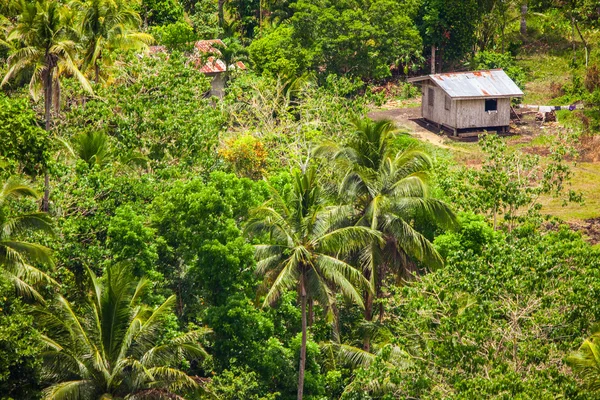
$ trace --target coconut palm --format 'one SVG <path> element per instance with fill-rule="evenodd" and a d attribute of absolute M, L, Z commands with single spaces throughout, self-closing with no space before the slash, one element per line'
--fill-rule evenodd
<path fill-rule="evenodd" d="M 360 368 L 367 371 L 371 369 L 370 373 L 355 374 L 360 377 L 352 381 L 345 389 L 341 399 L 347 394 L 357 393 L 368 394 L 374 398 L 381 398 L 387 395 L 392 395 L 394 399 L 402 397 L 399 391 L 401 388 L 394 376 L 397 372 L 408 373 L 413 365 L 411 356 L 399 347 L 390 343 L 384 343 L 380 345 L 372 352 L 346 344 L 332 343 L 321 344 L 321 349 L 335 362 L 340 362 L 349 366 L 354 369 Z"/>
<path fill-rule="evenodd" d="M 72 16 L 67 7 L 56 1 L 46 0 L 39 0 L 30 2 L 22 1 L 20 5 L 20 13 L 16 25 L 10 32 L 7 39 L 14 47 L 8 59 L 8 71 L 0 85 L 4 85 L 21 72 L 31 73 L 29 88 L 31 94 L 36 100 L 41 91 L 43 93 L 45 108 L 45 126 L 48 131 L 51 125 L 51 116 L 53 93 L 56 87 L 59 72 L 75 76 L 86 90 L 92 92 L 91 86 L 77 67 L 75 60 L 76 43 L 72 40 L 73 34 L 72 29 L 69 25 Z"/>
<path fill-rule="evenodd" d="M 584 341 L 578 350 L 570 355 L 566 359 L 567 363 L 576 371 L 579 372 L 588 390 L 595 392 L 600 392 L 600 324 L 593 327 L 592 335 Z"/>
<path fill-rule="evenodd" d="M 10 213 L 8 208 L 10 200 L 21 198 L 38 198 L 38 194 L 30 187 L 13 178 L 5 182 L 0 191 L 0 271 L 7 279 L 13 283 L 18 294 L 43 303 L 43 299 L 34 286 L 40 283 L 55 283 L 46 273 L 31 265 L 33 263 L 52 265 L 50 251 L 47 247 L 37 244 L 24 241 L 17 239 L 21 235 L 26 235 L 35 231 L 52 234 L 52 225 L 49 216 L 44 212 L 22 213 Z"/>
<path fill-rule="evenodd" d="M 199 339 L 207 333 L 207 329 L 194 330 L 161 343 L 159 337 L 165 322 L 164 316 L 170 313 L 175 302 L 173 295 L 155 309 L 143 304 L 142 299 L 149 283 L 146 279 L 137 280 L 124 266 L 114 266 L 107 269 L 106 276 L 99 280 L 89 268 L 89 304 L 74 308 L 66 298 L 59 296 L 53 308 L 38 308 L 38 321 L 46 334 L 42 338 L 48 350 L 43 353 L 45 378 L 55 383 L 43 390 L 43 398 L 57 400 L 68 399 L 72 400 L 111 399 L 155 399 L 159 398 L 182 399 L 181 393 L 200 389 L 199 379 L 195 379 L 176 367 L 182 360 L 207 358 L 207 354 L 199 343 Z"/>
<path fill-rule="evenodd" d="M 304 172 L 297 172 L 293 177 L 293 191 L 286 201 L 280 192 L 273 190 L 272 200 L 254 211 L 247 227 L 247 232 L 260 235 L 267 243 L 256 246 L 257 272 L 265 277 L 265 287 L 268 288 L 263 306 L 273 305 L 284 291 L 295 289 L 299 292 L 302 320 L 302 339 L 298 383 L 298 399 L 302 399 L 306 353 L 307 329 L 307 299 L 315 300 L 325 308 L 331 311 L 336 289 L 359 305 L 363 305 L 359 289 L 368 287 L 368 283 L 357 269 L 343 261 L 340 257 L 369 243 L 377 240 L 378 234 L 363 226 L 339 227 L 341 218 L 334 212 L 325 207 L 317 180 L 317 171 L 311 168 Z"/>
<path fill-rule="evenodd" d="M 74 2 L 75 8 L 79 9 L 82 15 L 80 32 L 83 39 L 84 50 L 83 71 L 93 67 L 95 83 L 99 81 L 101 64 L 104 59 L 103 55 L 117 50 L 138 49 L 143 48 L 154 41 L 153 36 L 138 31 L 141 23 L 141 19 L 135 7 L 139 5 L 140 1 L 108 0 L 84 0 Z"/>
<path fill-rule="evenodd" d="M 393 123 L 387 120 L 373 121 L 367 118 L 355 121 L 355 132 L 347 144 L 342 146 L 333 142 L 323 144 L 317 151 L 318 154 L 330 156 L 336 167 L 343 175 L 339 188 L 340 197 L 354 208 L 354 223 L 358 226 L 365 226 L 380 232 L 384 239 L 383 244 L 375 241 L 364 249 L 360 258 L 364 275 L 370 281 L 376 298 L 381 299 L 383 281 L 386 274 L 393 273 L 399 277 L 408 278 L 414 271 L 414 264 L 411 259 L 415 259 L 430 267 L 436 267 L 442 265 L 442 259 L 427 238 L 417 231 L 412 223 L 416 218 L 426 218 L 444 226 L 451 226 L 455 220 L 455 215 L 447 204 L 430 196 L 429 173 L 433 163 L 426 153 L 416 150 L 397 151 L 393 144 L 397 131 Z M 365 291 L 365 317 L 369 322 L 373 318 L 373 294 Z M 383 305 L 380 304 L 379 318 L 383 318 Z"/>
<path fill-rule="evenodd" d="M 29 89 L 33 98 L 37 99 L 40 92 L 43 92 L 45 116 L 45 129 L 50 130 L 52 122 L 53 99 L 55 111 L 59 112 L 60 76 L 71 75 L 76 77 L 85 90 L 92 92 L 90 84 L 77 67 L 75 60 L 76 43 L 72 40 L 74 33 L 71 26 L 73 15 L 70 10 L 58 1 L 46 0 L 26 1 L 22 0 L 19 4 L 20 13 L 16 24 L 10 31 L 6 40 L 12 47 L 8 60 L 8 70 L 1 83 L 0 87 L 21 73 L 31 74 Z M 46 170 L 45 175 L 45 188 L 42 206 L 42 211 L 49 211 L 49 176 Z"/>

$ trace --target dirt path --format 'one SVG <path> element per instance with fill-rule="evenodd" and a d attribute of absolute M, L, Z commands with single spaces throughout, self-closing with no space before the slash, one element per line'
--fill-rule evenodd
<path fill-rule="evenodd" d="M 410 108 L 401 108 L 386 110 L 371 111 L 368 115 L 369 117 L 376 120 L 385 119 L 389 119 L 395 122 L 397 126 L 404 129 L 414 137 L 432 144 L 441 148 L 457 151 L 463 150 L 446 144 L 449 140 L 443 136 L 437 134 L 423 127 L 416 122 L 420 117 L 420 107 L 412 107 Z"/>

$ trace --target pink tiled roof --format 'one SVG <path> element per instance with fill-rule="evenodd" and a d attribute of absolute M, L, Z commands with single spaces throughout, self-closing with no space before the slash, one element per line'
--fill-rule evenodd
<path fill-rule="evenodd" d="M 225 62 L 211 55 L 207 59 L 204 64 L 200 65 L 203 58 L 199 57 L 195 60 L 196 64 L 200 71 L 206 74 L 211 74 L 225 72 L 227 68 Z M 221 46 L 226 46 L 220 39 L 213 39 L 211 40 L 202 40 L 195 43 L 195 47 L 200 54 L 213 54 L 217 56 L 222 53 L 212 45 L 217 44 Z M 245 70 L 246 66 L 240 61 L 235 63 L 235 68 Z"/>
<path fill-rule="evenodd" d="M 225 72 L 227 70 L 225 62 L 217 58 L 221 53 L 217 48 L 213 47 L 214 43 L 224 47 L 226 45 L 219 39 L 214 39 L 210 40 L 205 40 L 197 41 L 194 46 L 196 50 L 194 54 L 190 56 L 190 59 L 201 72 L 205 74 L 213 74 Z M 149 54 L 166 53 L 168 49 L 164 46 L 149 46 Z M 246 70 L 246 67 L 243 62 L 239 61 L 234 64 L 235 69 Z M 202 55 L 211 54 L 208 58 L 202 57 Z"/>

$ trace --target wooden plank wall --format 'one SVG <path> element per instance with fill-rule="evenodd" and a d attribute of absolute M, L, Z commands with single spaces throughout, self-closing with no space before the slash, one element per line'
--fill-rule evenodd
<path fill-rule="evenodd" d="M 451 100 L 450 110 L 445 110 L 445 98 L 447 96 L 443 90 L 432 84 L 424 83 L 422 86 L 422 102 L 421 106 L 422 116 L 426 119 L 435 123 L 442 124 L 450 128 L 462 129 L 473 128 L 500 127 L 510 125 L 510 98 L 502 98 L 498 99 L 497 112 L 485 112 L 485 99 L 465 100 Z M 433 106 L 429 105 L 429 88 L 433 89 L 434 97 L 434 102 Z"/>
<path fill-rule="evenodd" d="M 485 112 L 485 99 L 469 100 L 463 100 L 457 102 L 456 128 L 460 129 L 471 128 L 508 126 L 510 123 L 510 99 L 506 98 L 498 99 L 497 112 Z"/>
<path fill-rule="evenodd" d="M 454 127 L 456 123 L 456 114 L 457 101 L 451 99 L 450 109 L 446 111 L 445 106 L 446 95 L 445 92 L 436 86 L 427 84 L 422 84 L 422 116 L 430 121 L 450 127 Z M 433 89 L 434 97 L 434 102 L 433 106 L 429 105 L 429 88 Z"/>

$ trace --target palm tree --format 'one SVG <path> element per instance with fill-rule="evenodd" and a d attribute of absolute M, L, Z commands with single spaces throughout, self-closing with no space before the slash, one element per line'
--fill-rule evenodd
<path fill-rule="evenodd" d="M 390 120 L 374 121 L 368 119 L 354 121 L 355 132 L 345 147 L 333 142 L 322 144 L 316 154 L 329 155 L 336 167 L 343 175 L 339 188 L 340 196 L 354 208 L 354 222 L 356 226 L 365 226 L 380 232 L 384 239 L 383 244 L 374 241 L 364 249 L 360 257 L 364 275 L 370 281 L 374 293 L 365 291 L 365 319 L 370 322 L 373 317 L 373 298 L 381 299 L 384 275 L 392 271 L 397 276 L 407 278 L 414 270 L 413 258 L 430 267 L 442 265 L 442 259 L 429 241 L 413 227 L 412 222 L 419 218 L 426 218 L 444 226 L 452 226 L 455 220 L 455 215 L 446 203 L 431 197 L 428 182 L 432 161 L 426 153 L 416 150 L 397 151 L 393 144 L 397 129 Z M 383 319 L 383 304 L 380 303 L 379 319 Z M 368 341 L 364 346 L 368 351 Z"/>
<path fill-rule="evenodd" d="M 89 304 L 75 309 L 64 296 L 59 296 L 53 308 L 38 308 L 39 321 L 46 334 L 42 338 L 48 349 L 43 355 L 44 369 L 47 380 L 57 382 L 43 390 L 43 398 L 56 400 L 69 399 L 73 400 L 104 399 L 155 399 L 159 398 L 182 399 L 179 394 L 186 391 L 201 389 L 198 380 L 174 367 L 186 358 L 190 359 L 207 358 L 207 354 L 197 341 L 209 330 L 201 329 L 186 333 L 160 344 L 158 340 L 165 323 L 164 316 L 170 313 L 175 301 L 175 296 L 170 297 L 154 310 L 141 302 L 148 287 L 148 280 L 136 280 L 126 267 L 115 266 L 107 269 L 106 276 L 100 281 L 89 268 Z"/>
<path fill-rule="evenodd" d="M 30 2 L 22 1 L 20 7 L 21 12 L 16 25 L 10 32 L 7 40 L 15 45 L 8 59 L 8 70 L 1 84 L 2 86 L 23 71 L 31 73 L 31 78 L 29 86 L 32 97 L 37 100 L 40 90 L 43 94 L 45 105 L 45 126 L 48 131 L 51 125 L 51 114 L 53 94 L 59 70 L 75 76 L 87 91 L 92 92 L 91 86 L 78 69 L 74 59 L 76 47 L 76 43 L 72 40 L 72 31 L 67 23 L 70 17 L 68 9 L 59 2 L 48 0 L 39 0 Z"/>
<path fill-rule="evenodd" d="M 376 398 L 381 398 L 387 395 L 393 395 L 395 399 L 402 397 L 399 392 L 400 388 L 396 379 L 393 378 L 393 374 L 399 371 L 408 372 L 413 365 L 412 359 L 410 355 L 399 347 L 390 343 L 383 343 L 373 352 L 368 352 L 363 349 L 349 345 L 332 342 L 321 345 L 322 350 L 334 360 L 338 360 L 354 369 L 359 368 L 366 370 L 370 369 L 375 373 L 359 374 L 360 378 L 352 381 L 345 389 L 341 397 L 343 399 L 347 395 L 352 398 L 352 393 L 357 393 L 368 394 Z"/>
<path fill-rule="evenodd" d="M 575 371 L 579 372 L 588 389 L 593 392 L 600 392 L 600 325 L 593 326 L 592 335 L 584 341 L 578 350 L 567 357 L 566 361 Z"/>
<path fill-rule="evenodd" d="M 47 214 L 40 212 L 11 214 L 8 209 L 9 201 L 20 198 L 38 198 L 38 194 L 30 187 L 14 179 L 10 179 L 5 182 L 0 191 L 0 271 L 7 279 L 13 283 L 18 294 L 43 302 L 42 297 L 33 286 L 40 283 L 54 283 L 53 279 L 30 263 L 52 265 L 50 250 L 46 247 L 38 244 L 17 240 L 17 236 L 38 231 L 48 234 L 52 234 L 52 226 L 51 221 Z"/>
<path fill-rule="evenodd" d="M 111 151 L 109 139 L 107 134 L 101 131 L 89 131 L 91 132 L 82 133 L 75 136 L 74 140 L 76 147 L 76 156 L 86 162 L 91 168 L 93 165 L 104 166 L 110 162 L 111 156 Z"/>
<path fill-rule="evenodd" d="M 262 306 L 273 305 L 284 291 L 294 289 L 298 291 L 301 305 L 302 325 L 302 340 L 300 358 L 298 385 L 298 399 L 302 399 L 306 356 L 307 326 L 307 299 L 316 300 L 325 308 L 331 311 L 336 289 L 353 301 L 362 306 L 362 299 L 356 287 L 368 287 L 368 282 L 364 279 L 359 271 L 339 258 L 343 255 L 360 248 L 366 243 L 376 241 L 378 236 L 368 228 L 361 226 L 339 227 L 342 217 L 325 207 L 317 180 L 317 172 L 313 167 L 304 172 L 296 172 L 293 177 L 293 191 L 286 202 L 281 194 L 273 189 L 272 199 L 261 207 L 255 210 L 246 230 L 252 234 L 260 234 L 267 244 L 256 245 L 257 273 L 265 276 L 265 287 L 269 288 Z"/>
<path fill-rule="evenodd" d="M 23 0 L 20 4 L 20 13 L 15 27 L 10 31 L 7 40 L 13 47 L 8 58 L 8 70 L 1 83 L 0 88 L 23 71 L 31 75 L 29 89 L 33 98 L 37 100 L 40 90 L 43 94 L 45 115 L 45 129 L 50 131 L 53 100 L 60 92 L 60 75 L 69 74 L 76 77 L 85 90 L 92 92 L 90 84 L 77 67 L 74 57 L 77 44 L 72 39 L 74 34 L 70 25 L 72 15 L 69 9 L 57 1 L 49 0 L 38 0 L 29 2 Z M 45 188 L 42 206 L 42 211 L 49 211 L 49 176 L 46 170 L 45 175 Z M 58 113 L 59 100 L 55 100 L 55 109 Z"/>
<path fill-rule="evenodd" d="M 134 8 L 140 1 L 108 0 L 84 0 L 75 2 L 75 7 L 80 10 L 82 15 L 80 32 L 83 38 L 84 46 L 83 70 L 92 67 L 94 71 L 94 79 L 97 84 L 100 77 L 100 67 L 103 60 L 103 54 L 116 50 L 135 49 L 140 49 L 153 42 L 153 37 L 149 34 L 137 31 L 142 21 L 139 14 Z"/>

